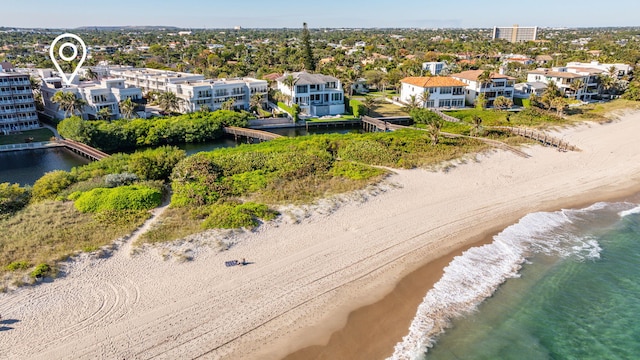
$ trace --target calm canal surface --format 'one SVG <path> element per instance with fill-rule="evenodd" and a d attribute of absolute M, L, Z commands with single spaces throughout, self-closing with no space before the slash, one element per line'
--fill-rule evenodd
<path fill-rule="evenodd" d="M 53 148 L 49 149 L 28 150 L 0 153 L 0 183 L 7 182 L 25 185 L 31 185 L 39 178 L 47 172 L 55 170 L 62 170 L 69 171 L 74 167 L 89 163 L 90 161 L 64 148 Z M 291 128 L 269 129 L 268 131 L 289 137 L 303 136 L 311 134 L 342 133 L 358 132 L 360 127 L 346 127 L 344 128 L 314 128 L 307 130 L 303 128 Z M 231 138 L 222 138 L 215 141 L 204 143 L 181 144 L 176 146 L 186 151 L 190 155 L 200 152 L 213 150 L 218 148 L 233 147 L 246 142 L 236 142 Z"/>

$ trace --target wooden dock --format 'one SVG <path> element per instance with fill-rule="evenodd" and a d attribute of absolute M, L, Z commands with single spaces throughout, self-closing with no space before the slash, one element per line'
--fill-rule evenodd
<path fill-rule="evenodd" d="M 365 131 L 372 132 L 381 132 L 392 131 L 404 128 L 407 128 L 407 126 L 396 124 L 388 120 L 388 118 L 374 118 L 367 116 L 362 116 L 362 126 Z"/>
<path fill-rule="evenodd" d="M 223 132 L 227 134 L 233 135 L 236 140 L 240 137 L 244 137 L 248 139 L 256 139 L 260 141 L 267 141 L 282 137 L 282 135 L 260 130 L 229 126 L 227 127 L 223 127 Z"/>
<path fill-rule="evenodd" d="M 61 139 L 56 141 L 68 149 L 80 155 L 95 161 L 97 161 L 110 156 L 110 155 L 92 147 L 82 143 L 75 141 L 67 139 Z"/>
<path fill-rule="evenodd" d="M 500 126 L 493 128 L 508 131 L 516 135 L 531 139 L 539 142 L 546 146 L 551 146 L 556 148 L 561 151 L 580 151 L 577 147 L 561 139 L 547 134 L 543 132 L 525 128 L 515 127 Z"/>

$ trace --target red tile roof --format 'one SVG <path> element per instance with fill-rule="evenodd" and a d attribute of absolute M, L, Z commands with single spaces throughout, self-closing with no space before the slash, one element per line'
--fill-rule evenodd
<path fill-rule="evenodd" d="M 408 77 L 401 80 L 401 82 L 424 88 L 433 87 L 465 87 L 466 84 L 458 80 L 454 79 L 450 77 L 440 76 L 436 76 L 432 77 Z"/>

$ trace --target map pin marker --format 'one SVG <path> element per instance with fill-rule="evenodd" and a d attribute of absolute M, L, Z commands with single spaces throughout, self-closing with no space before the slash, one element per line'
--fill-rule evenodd
<path fill-rule="evenodd" d="M 65 33 L 55 38 L 50 47 L 49 54 L 52 61 L 59 72 L 66 85 L 70 85 L 73 80 L 74 79 L 85 60 L 87 55 L 87 50 L 84 41 L 77 35 L 69 33 Z M 82 51 L 82 55 L 72 74 L 68 77 L 62 70 L 55 56 L 55 46 L 62 38 L 68 38 L 75 39 L 81 45 Z M 78 46 L 70 42 L 64 42 L 59 48 L 58 53 L 62 61 L 70 62 L 77 59 L 78 55 Z M 68 48 L 70 48 L 72 52 L 71 56 L 66 56 L 63 51 Z"/>

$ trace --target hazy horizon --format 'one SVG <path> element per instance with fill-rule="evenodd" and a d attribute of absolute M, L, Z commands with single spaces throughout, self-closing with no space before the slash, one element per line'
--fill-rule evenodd
<path fill-rule="evenodd" d="M 238 27 L 256 29 L 300 28 L 303 22 L 307 22 L 310 28 L 488 28 L 516 25 L 549 28 L 632 27 L 640 25 L 636 15 L 640 7 L 636 0 L 612 0 L 606 3 L 606 10 L 578 1 L 559 2 L 551 0 L 538 0 L 535 4 L 498 0 L 487 6 L 471 0 L 459 0 L 454 5 L 439 3 L 435 4 L 419 0 L 406 0 L 402 5 L 392 5 L 383 0 L 349 1 L 327 0 L 321 3 L 294 3 L 284 0 L 272 0 L 268 2 L 253 0 L 246 0 L 240 3 L 212 2 L 205 0 L 160 1 L 146 0 L 131 1 L 113 0 L 103 6 L 96 7 L 95 3 L 67 0 L 58 0 L 53 7 L 49 0 L 8 0 L 3 5 L 2 27 L 57 29 L 73 29 L 81 27 L 119 27 L 150 26 L 202 29 L 224 29 Z"/>

